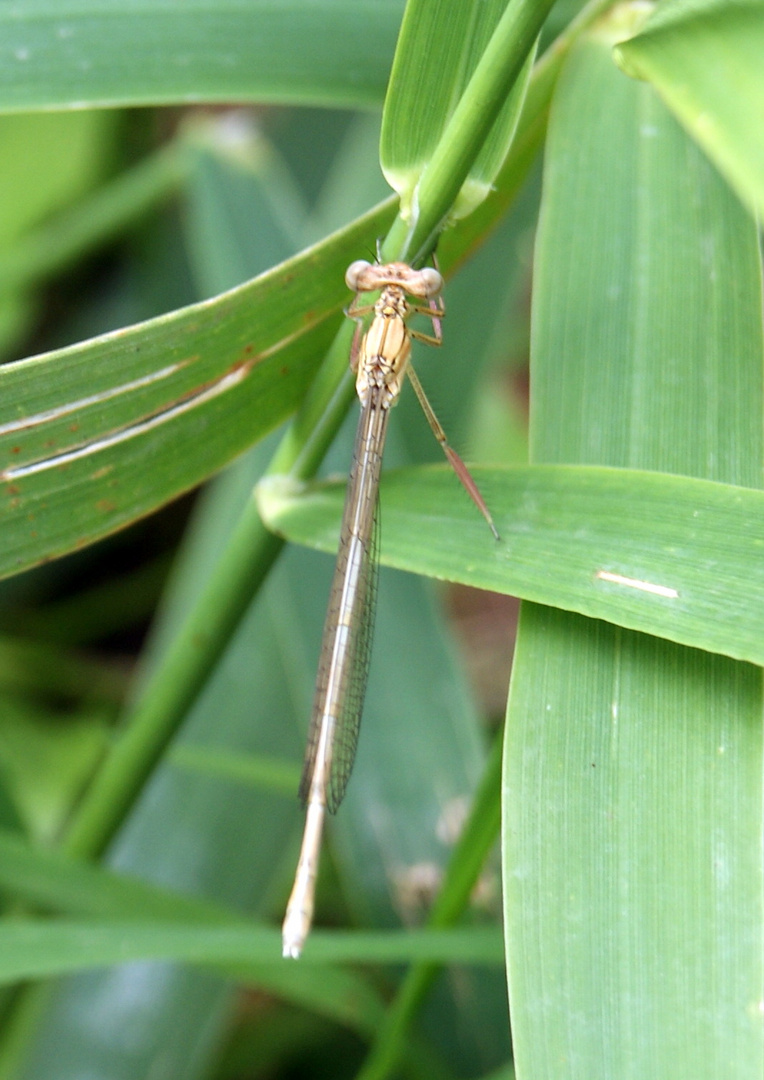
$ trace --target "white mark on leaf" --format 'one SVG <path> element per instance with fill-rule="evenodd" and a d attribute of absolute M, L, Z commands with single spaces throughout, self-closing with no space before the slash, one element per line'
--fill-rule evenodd
<path fill-rule="evenodd" d="M 632 578 L 605 570 L 598 570 L 595 576 L 601 580 L 624 586 L 667 598 L 675 598 L 679 597 L 679 592 L 674 588 L 639 579 Z"/>
<path fill-rule="evenodd" d="M 85 443 L 72 450 L 66 451 L 38 461 L 7 468 L 0 473 L 0 480 L 13 481 L 88 457 L 157 428 L 225 392 L 242 381 L 250 371 L 249 365 L 243 365 L 196 394 L 165 410 L 146 419 L 104 436 Z"/>

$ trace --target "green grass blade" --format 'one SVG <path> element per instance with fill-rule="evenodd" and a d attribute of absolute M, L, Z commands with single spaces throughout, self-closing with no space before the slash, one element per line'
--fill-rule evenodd
<path fill-rule="evenodd" d="M 234 912 L 204 900 L 168 890 L 72 860 L 60 854 L 33 849 L 12 834 L 0 832 L 0 849 L 3 855 L 0 877 L 4 887 L 24 897 L 76 918 L 0 923 L 0 936 L 7 944 L 0 967 L 0 984 L 26 977 L 37 978 L 137 959 L 172 959 L 216 964 L 248 978 L 246 964 L 263 963 L 295 972 L 295 965 L 282 965 L 279 931 L 244 920 Z M 494 928 L 466 928 L 457 932 L 446 932 L 441 924 L 438 930 L 338 934 L 316 932 L 305 955 L 311 963 L 339 962 L 396 963 L 420 960 L 439 963 L 501 963 L 501 940 Z M 289 980 L 279 984 L 282 993 L 288 993 Z M 87 923 L 75 916 L 91 915 Z M 88 941 L 88 927 L 95 929 Z"/>
<path fill-rule="evenodd" d="M 383 248 L 384 257 L 402 258 L 414 262 L 431 251 L 448 217 L 452 214 L 463 186 L 478 161 L 476 176 L 481 176 L 489 161 L 493 170 L 505 156 L 511 133 L 500 124 L 502 151 L 498 154 L 496 145 L 490 143 L 484 158 L 480 158 L 492 128 L 502 110 L 512 87 L 520 77 L 551 4 L 545 0 L 540 5 L 529 0 L 510 0 L 455 105 L 436 97 L 433 107 L 441 112 L 442 130 L 437 130 L 437 140 L 432 146 L 426 161 L 421 161 L 422 149 L 430 139 L 418 129 L 430 119 L 431 111 L 423 112 L 415 94 L 416 76 L 405 71 L 409 64 L 422 62 L 423 55 L 436 70 L 431 82 L 440 83 L 440 58 L 436 42 L 409 55 L 405 34 L 395 60 L 404 73 L 392 84 L 383 119 L 383 168 L 392 163 L 405 184 L 401 213 Z M 449 31 L 452 11 L 463 27 L 463 17 L 473 9 L 465 5 L 443 2 L 437 9 L 438 36 Z M 387 126 L 386 114 L 402 116 L 407 106 L 413 113 L 410 123 Z M 403 175 L 402 163 L 408 158 L 416 162 L 415 175 Z M 415 0 L 410 6 L 412 17 L 429 8 Z M 466 54 L 459 63 L 474 63 L 476 58 Z M 456 72 L 454 93 L 462 81 Z M 416 41 L 416 23 L 411 38 Z M 470 33 L 461 44 L 470 43 Z"/>
<path fill-rule="evenodd" d="M 642 1074 L 661 1080 L 714 1080 L 723 1074 L 752 1079 L 761 1075 L 760 985 L 760 816 L 752 804 L 761 787 L 760 670 L 545 608 L 523 608 L 510 701 L 511 732 L 507 742 L 505 768 L 505 912 L 512 1025 L 518 1075 L 530 1080 L 551 1075 L 560 1059 L 568 1062 L 572 1080 Z"/>
<path fill-rule="evenodd" d="M 510 698 L 505 765 L 505 912 L 512 1022 L 518 1077 L 556 1076 L 563 1061 L 569 1080 L 637 1076 L 669 1080 L 762 1076 L 762 996 L 761 673 L 752 667 L 546 608 L 524 606 Z M 649 86 L 628 82 L 611 64 L 613 36 L 606 27 L 572 52 L 557 89 L 549 133 L 542 218 L 537 250 L 532 351 L 532 454 L 536 462 L 581 462 L 660 469 L 755 486 L 761 484 L 762 358 L 760 329 L 749 351 L 735 335 L 739 284 L 760 321 L 760 266 L 751 256 L 757 229 L 715 172 L 668 115 Z"/>
<path fill-rule="evenodd" d="M 737 658 L 764 664 L 764 491 L 666 474 L 588 466 L 536 466 L 524 468 L 473 468 L 472 473 L 487 498 L 502 540 L 495 542 L 474 506 L 460 495 L 456 479 L 446 465 L 389 472 L 383 481 L 381 498 L 385 520 L 381 560 L 397 568 L 549 604 Z M 270 480 L 259 488 L 259 503 L 269 526 L 289 539 L 329 551 L 335 550 L 344 490 L 338 482 L 302 487 Z M 750 343 L 755 360 L 757 345 L 755 328 Z"/>
<path fill-rule="evenodd" d="M 0 458 L 7 497 L 0 574 L 11 574 L 80 546 L 127 524 L 200 482 L 269 431 L 293 411 L 327 343 L 347 291 L 342 280 L 345 268 L 370 230 L 381 227 L 379 214 L 373 213 L 270 272 L 213 299 L 91 341 L 5 366 L 0 373 Z"/>
<path fill-rule="evenodd" d="M 764 137 L 761 130 L 764 113 L 764 81 L 762 77 L 762 57 L 764 53 L 764 9 L 758 0 L 732 4 L 719 0 L 704 0 L 700 3 L 677 3 L 657 8 L 639 34 L 616 47 L 614 56 L 628 74 L 649 80 L 672 111 L 740 195 L 760 215 L 764 214 Z"/>
<path fill-rule="evenodd" d="M 283 761 L 274 757 L 221 750 L 215 747 L 182 745 L 171 749 L 171 762 L 177 767 L 207 777 L 223 778 L 234 783 L 270 790 L 291 798 L 299 786 L 301 770 L 296 762 Z"/>
<path fill-rule="evenodd" d="M 260 982 L 260 971 L 252 966 L 268 964 L 284 968 L 278 930 L 250 925 L 225 927 L 143 923 L 135 919 L 115 922 L 18 919 L 0 926 L 0 984 L 53 976 L 139 960 L 163 960 L 210 964 L 237 972 L 240 978 Z M 418 930 L 335 934 L 316 932 L 303 959 L 304 966 L 332 961 L 397 964 L 413 960 L 446 963 L 500 964 L 502 960 L 502 935 L 497 928 L 463 930 Z"/>
<path fill-rule="evenodd" d="M 274 101 L 337 107 L 373 107 L 382 102 L 402 9 L 402 0 L 323 0 L 298 0 L 285 6 L 268 0 L 166 0 L 159 2 L 104 0 L 87 6 L 74 0 L 27 0 L 21 5 L 0 4 L 0 112 L 69 107 L 73 104 L 99 106 Z"/>
<path fill-rule="evenodd" d="M 422 172 L 432 155 L 506 6 L 506 0 L 494 0 L 478 5 L 442 2 L 436 3 L 409 0 L 401 29 L 384 111 L 380 150 L 382 169 L 389 183 L 400 194 L 402 215 L 409 218 L 416 187 Z M 535 52 L 534 48 L 529 54 L 517 83 L 505 101 L 482 150 L 472 167 L 451 213 L 454 218 L 466 216 L 486 197 L 507 154 L 516 126 Z"/>
<path fill-rule="evenodd" d="M 481 205 L 467 218 L 461 221 L 458 228 L 444 232 L 438 247 L 438 255 L 441 266 L 449 266 L 462 261 L 467 253 L 473 250 L 509 207 L 525 180 L 543 144 L 550 101 L 556 81 L 569 50 L 577 39 L 610 5 L 610 0 L 588 0 L 577 16 L 548 48 L 533 68 L 516 130 L 508 156 L 496 179 L 495 189 Z"/>

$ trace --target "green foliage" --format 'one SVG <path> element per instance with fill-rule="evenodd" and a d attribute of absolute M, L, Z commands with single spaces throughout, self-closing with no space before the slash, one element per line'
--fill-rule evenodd
<path fill-rule="evenodd" d="M 498 550 L 480 518 L 474 519 L 469 501 L 460 498 L 453 474 L 444 466 L 413 468 L 389 474 L 384 484 L 385 528 L 380 557 L 396 568 L 545 603 L 739 659 L 764 664 L 764 568 L 759 561 L 764 545 L 759 525 L 764 516 L 764 493 L 758 490 L 632 469 L 540 465 L 527 467 L 474 469 L 475 480 L 490 496 L 491 510 L 503 543 Z M 335 552 L 344 491 L 339 481 L 290 490 L 275 482 L 260 488 L 260 506 L 269 524 L 291 540 Z M 427 527 L 413 527 L 413 518 Z"/>
<path fill-rule="evenodd" d="M 544 31 L 547 50 L 530 66 L 548 4 L 410 0 L 393 64 L 404 4 L 383 0 L 30 1 L 0 6 L 0 350 L 0 466 L 3 482 L 0 634 L 0 983 L 6 987 L 0 1037 L 2 1080 L 310 1075 L 553 1077 L 759 1080 L 764 1062 L 761 802 L 762 536 L 762 270 L 757 225 L 739 199 L 761 212 L 761 3 L 674 3 L 646 19 L 645 5 L 558 5 Z M 443 349 L 416 348 L 414 359 L 452 442 L 487 461 L 473 470 L 502 534 L 498 543 L 441 462 L 414 400 L 403 400 L 393 419 L 381 505 L 382 561 L 417 578 L 382 569 L 374 657 L 356 770 L 329 837 L 316 929 L 299 964 L 281 961 L 278 931 L 302 822 L 294 797 L 330 570 L 336 540 L 343 481 L 314 478 L 326 454 L 329 473 L 345 475 L 353 433 L 345 266 L 376 251 L 417 262 L 435 244 L 447 283 Z M 477 704 L 429 577 L 519 596 L 523 601 L 505 730 L 488 750 Z M 530 335 L 530 425 L 517 393 Z M 200 108 L 232 101 L 323 109 Z M 537 229 L 529 327 L 530 238 Z M 140 655 L 128 692 L 123 661 Z M 192 506 L 179 496 L 210 479 Z M 389 197 L 379 163 L 402 197 Z"/>
<path fill-rule="evenodd" d="M 446 135 L 449 123 L 458 123 L 459 103 L 471 102 L 475 111 L 465 119 L 468 128 L 480 138 L 493 110 L 497 115 L 476 156 L 472 155 L 466 181 L 451 205 L 450 219 L 467 216 L 486 198 L 508 152 L 515 131 L 535 53 L 521 16 L 539 17 L 531 5 L 508 8 L 506 34 L 518 51 L 515 65 L 506 64 L 506 80 L 512 91 L 498 93 L 496 106 L 477 93 L 466 93 L 471 77 L 481 78 L 480 64 L 493 37 L 494 47 L 500 53 L 499 21 L 507 8 L 502 0 L 477 5 L 458 5 L 451 9 L 447 27 L 442 27 L 442 10 L 427 2 L 408 3 L 390 80 L 380 143 L 380 160 L 385 177 L 401 198 L 401 216 L 408 222 L 415 220 L 422 195 L 418 187 L 442 140 L 453 143 Z M 422 63 L 422 57 L 430 50 L 434 38 L 438 43 L 438 63 Z M 516 72 L 525 55 L 521 75 Z"/>
<path fill-rule="evenodd" d="M 505 744 L 505 904 L 515 1057 L 518 1071 L 549 1073 L 562 1054 L 575 1056 L 568 1075 L 757 1076 L 763 1065 L 762 1021 L 751 1004 L 760 999 L 761 887 L 761 679 L 759 669 L 631 630 L 528 604 L 521 617 Z M 762 390 L 761 268 L 755 223 L 647 84 L 620 78 L 610 47 L 626 30 L 620 11 L 574 48 L 558 85 L 550 116 L 541 221 L 537 238 L 531 359 L 531 463 L 572 462 L 662 471 L 734 484 L 761 486 Z M 664 553 L 681 561 L 684 543 L 711 503 L 701 497 Z M 641 502 L 637 472 L 632 515 L 644 514 L 657 549 L 663 548 L 662 521 L 649 501 Z M 742 528 L 729 510 L 719 517 L 722 530 L 740 540 L 757 515 Z M 712 619 L 736 621 L 731 595 Z M 544 851 L 537 875 L 516 872 Z M 718 581 L 712 567 L 703 594 L 715 593 Z M 682 606 L 690 590 L 678 591 L 667 603 Z M 556 1025 L 561 1007 L 567 1009 L 565 1036 Z M 660 636 L 663 619 L 656 614 L 651 631 Z M 737 654 L 688 637 L 690 644 Z M 660 582 L 638 568 L 633 577 Z"/>
<path fill-rule="evenodd" d="M 659 8 L 638 35 L 615 48 L 614 56 L 628 73 L 650 81 L 665 102 L 739 194 L 760 217 L 764 210 L 764 157 L 758 120 L 764 107 L 760 60 L 764 49 L 764 20 L 758 0 L 731 5 L 719 0 L 705 0 L 701 3 L 677 3 Z"/>

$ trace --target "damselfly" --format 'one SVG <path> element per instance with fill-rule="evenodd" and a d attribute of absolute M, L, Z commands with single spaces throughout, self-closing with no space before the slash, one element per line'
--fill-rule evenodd
<path fill-rule="evenodd" d="M 381 467 L 389 414 L 408 375 L 430 425 L 459 478 L 498 539 L 490 513 L 464 463 L 449 444 L 410 362 L 411 338 L 439 346 L 442 342 L 441 318 L 446 314 L 442 299 L 443 279 L 438 270 L 429 267 L 416 270 L 401 262 L 385 264 L 356 261 L 347 270 L 346 283 L 356 294 L 347 314 L 359 323 L 350 355 L 361 411 L 340 534 L 339 549 L 324 629 L 316 688 L 300 794 L 307 811 L 305 829 L 294 883 L 283 924 L 283 955 L 299 957 L 312 921 L 323 822 L 326 810 L 335 812 L 343 798 L 353 764 L 368 673 L 376 579 L 375 522 Z M 412 329 L 407 322 L 413 314 L 427 316 L 432 322 L 432 334 Z M 362 318 L 373 313 L 372 322 L 358 345 Z M 381 291 L 374 304 L 360 302 L 363 294 Z"/>

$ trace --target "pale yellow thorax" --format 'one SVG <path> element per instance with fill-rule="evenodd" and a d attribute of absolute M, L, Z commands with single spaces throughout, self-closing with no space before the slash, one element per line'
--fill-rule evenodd
<path fill-rule="evenodd" d="M 377 388 L 382 391 L 379 397 L 379 404 L 385 408 L 391 407 L 396 401 L 400 393 L 406 373 L 411 352 L 411 342 L 406 322 L 410 309 L 403 289 L 396 285 L 387 285 L 374 306 L 374 317 L 364 337 L 359 351 L 356 387 L 361 404 L 367 406 L 372 388 Z"/>

